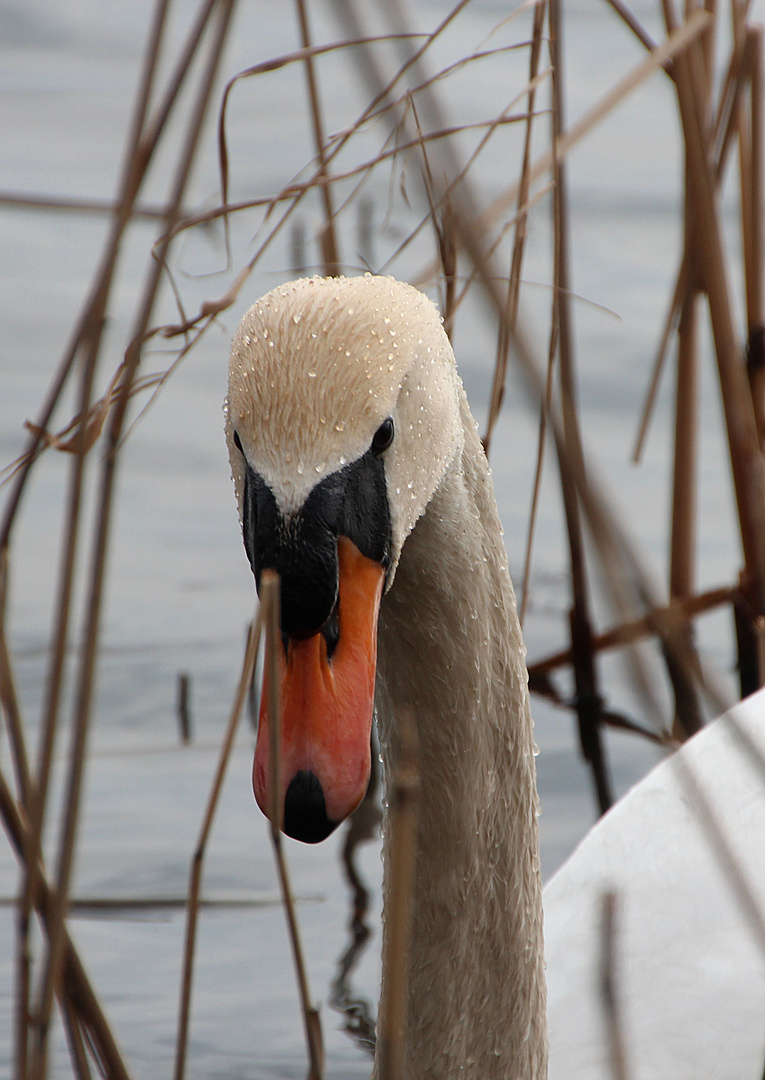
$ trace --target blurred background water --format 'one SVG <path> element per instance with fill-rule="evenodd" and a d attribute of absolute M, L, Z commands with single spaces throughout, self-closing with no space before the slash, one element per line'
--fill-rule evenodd
<path fill-rule="evenodd" d="M 240 315 L 258 295 L 293 274 L 286 230 L 248 281 L 237 302 L 192 351 L 130 435 L 119 473 L 86 804 L 78 851 L 76 897 L 181 898 L 219 743 L 234 691 L 255 592 L 240 537 L 222 431 L 228 344 Z M 641 467 L 629 464 L 641 404 L 680 254 L 682 166 L 675 93 L 659 73 L 581 143 L 571 155 L 572 273 L 583 431 L 588 456 L 661 582 L 667 578 L 671 385 L 666 381 Z M 107 201 L 114 196 L 152 5 L 146 0 L 114 5 L 85 0 L 6 0 L 0 8 L 0 99 L 3 133 L 0 191 Z M 292 969 L 265 826 L 250 794 L 252 731 L 243 724 L 211 845 L 204 892 L 244 906 L 219 906 L 202 912 L 188 1076 L 304 1076 L 304 1056 Z M 0 207 L 0 303 L 4 339 L 0 373 L 0 463 L 9 464 L 24 448 L 23 420 L 35 418 L 95 273 L 108 222 L 105 214 L 43 211 L 4 205 Z M 75 911 L 72 929 L 136 1077 L 167 1077 L 172 1067 L 183 929 L 181 906 L 106 918 Z M 35 745 L 43 691 L 69 462 L 66 455 L 50 453 L 35 471 L 13 539 L 9 632 L 30 747 Z M 302 70 L 295 66 L 237 86 L 228 117 L 232 201 L 276 192 L 303 168 L 313 155 Z M 313 989 L 323 1008 L 330 1076 L 365 1076 L 369 1058 L 341 1031 L 342 1017 L 327 1007 L 351 909 L 334 839 L 316 850 L 288 843 Z M 596 812 L 590 777 L 579 756 L 574 719 L 535 697 L 543 871 L 548 878 L 592 824 Z M 704 368 L 698 588 L 733 582 L 740 566 L 740 550 L 712 360 Z M 580 0 L 566 6 L 567 111 L 574 121 L 643 56 L 640 47 L 602 1 Z M 536 444 L 537 412 L 513 370 L 491 456 L 513 577 L 520 583 Z M 525 632 L 531 660 L 565 645 L 568 597 L 566 552 L 555 470 L 546 471 Z M 527 52 L 490 56 L 439 87 L 451 123 L 498 115 L 526 84 Z M 424 237 L 390 265 L 386 260 L 423 213 L 376 172 L 364 192 L 371 214 L 370 268 L 410 278 L 433 256 L 432 240 Z M 251 0 L 239 4 L 223 67 L 224 77 L 300 45 L 293 6 Z M 101 384 L 105 386 L 123 350 L 158 226 L 145 219 L 131 225 L 109 314 Z M 479 0 L 467 7 L 427 61 L 432 71 L 476 50 L 528 39 L 529 13 L 495 30 L 517 5 Z M 224 292 L 230 280 L 221 228 L 215 225 L 184 235 L 171 259 L 187 311 Z M 469 302 L 456 321 L 455 350 L 475 416 L 484 426 L 495 350 L 494 328 L 479 305 Z M 523 306 L 543 356 L 550 301 L 550 206 L 544 199 L 532 214 Z M 0 865 L 0 1072 L 10 1065 L 16 865 L 9 847 L 1 846 Z M 365 92 L 351 57 L 341 52 L 317 64 L 328 132 L 342 130 L 360 111 Z M 482 204 L 497 196 L 517 176 L 521 135 L 509 130 L 472 173 Z M 622 793 L 658 759 L 648 743 L 610 733 L 606 743 L 615 786 Z M 727 612 L 699 620 L 699 644 L 733 690 L 734 656 Z M 212 208 L 220 196 L 214 125 L 217 97 L 187 203 Z M 600 662 L 610 704 L 636 716 L 639 707 L 617 658 Z M 233 267 L 252 257 L 262 214 L 238 214 L 232 227 Z M 176 129 L 151 171 L 141 202 L 162 202 L 179 137 Z M 175 702 L 178 672 L 191 674 L 192 746 L 179 747 Z M 352 984 L 375 1008 L 380 964 L 375 937 Z M 375 841 L 359 857 L 373 896 L 369 923 L 376 928 L 379 910 L 379 846 Z M 328 2 L 309 7 L 317 42 L 344 36 Z M 419 0 L 409 5 L 414 28 L 432 30 L 447 9 L 435 0 Z M 342 255 L 349 270 L 361 270 L 360 240 L 352 219 L 340 229 Z M 165 71 L 195 8 L 185 0 L 175 5 Z M 662 36 L 658 3 L 638 0 L 631 7 L 657 39 Z M 169 344 L 148 345 L 143 369 L 160 370 L 173 358 Z M 172 292 L 165 287 L 155 322 L 177 321 Z M 321 223 L 320 205 L 312 202 L 301 218 L 309 239 Z M 56 1077 L 69 1075 L 63 1038 L 57 1037 Z M 353 152 L 375 156 L 380 138 L 372 131 Z M 75 409 L 69 395 L 56 415 L 62 426 Z"/>

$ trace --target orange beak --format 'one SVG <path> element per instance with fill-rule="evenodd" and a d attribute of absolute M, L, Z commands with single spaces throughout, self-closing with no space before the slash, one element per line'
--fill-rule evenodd
<path fill-rule="evenodd" d="M 339 638 L 330 658 L 324 634 L 320 632 L 304 640 L 289 638 L 286 654 L 279 649 L 282 712 L 280 797 L 284 808 L 284 832 L 308 843 L 322 840 L 356 808 L 366 792 L 370 771 L 370 742 L 376 666 L 377 619 L 385 572 L 381 564 L 364 556 L 348 538 L 338 538 L 339 589 L 338 612 Z M 270 803 L 268 693 L 267 676 L 264 680 L 253 772 L 253 787 L 259 807 L 268 817 Z"/>

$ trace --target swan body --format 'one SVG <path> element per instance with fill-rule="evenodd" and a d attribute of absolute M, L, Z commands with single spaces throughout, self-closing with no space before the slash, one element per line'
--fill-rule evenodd
<path fill-rule="evenodd" d="M 418 290 L 390 279 L 368 276 L 349 279 L 303 279 L 275 289 L 246 312 L 232 346 L 226 414 L 227 440 L 246 547 L 256 578 L 269 565 L 282 574 L 284 732 L 282 789 L 286 831 L 308 841 L 322 838 L 364 795 L 373 691 L 385 770 L 395 767 L 398 751 L 396 718 L 404 707 L 413 711 L 418 727 L 420 796 L 412 911 L 405 1063 L 407 1080 L 535 1080 L 546 1075 L 547 1042 L 534 752 L 522 642 L 489 470 L 436 307 Z M 267 717 L 262 715 L 253 776 L 260 807 L 268 807 L 268 778 L 260 745 L 268 739 Z M 349 626 L 360 644 L 352 650 Z"/>
<path fill-rule="evenodd" d="M 746 878 L 762 918 L 765 908 L 765 691 L 761 691 L 706 728 L 655 769 L 601 819 L 544 889 L 550 1035 L 550 1080 L 610 1080 L 614 1076 L 601 990 L 602 898 L 606 889 L 617 894 L 613 947 L 618 1013 L 628 1074 L 634 1080 L 738 1080 L 762 1076 L 765 1059 L 765 936 L 750 916 L 710 829 L 696 792 L 700 791 L 719 825 L 729 851 Z M 740 732 L 756 751 L 747 751 Z"/>

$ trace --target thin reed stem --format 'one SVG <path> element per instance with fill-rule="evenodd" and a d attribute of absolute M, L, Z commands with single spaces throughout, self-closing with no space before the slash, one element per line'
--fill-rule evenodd
<path fill-rule="evenodd" d="M 311 53 L 311 37 L 305 0 L 296 0 L 300 29 L 301 43 L 306 52 L 304 64 L 313 129 L 315 147 L 319 165 L 318 177 L 323 180 L 327 175 L 326 148 L 318 86 L 315 75 L 314 59 Z M 325 218 L 321 237 L 325 276 L 337 276 L 341 271 L 338 249 L 331 185 L 323 182 L 320 186 Z"/>
<path fill-rule="evenodd" d="M 568 484 L 565 472 L 561 476 L 564 512 L 570 556 L 572 603 L 570 618 L 577 715 L 582 754 L 591 766 L 600 812 L 604 814 L 613 802 L 605 764 L 599 717 L 601 701 L 595 667 L 589 608 L 589 593 L 579 504 L 576 488 Z M 585 482 L 584 463 L 577 411 L 571 317 L 568 244 L 569 230 L 565 161 L 556 153 L 553 159 L 555 240 L 553 301 L 557 311 L 558 345 L 563 431 L 563 452 L 568 463 L 573 463 Z M 559 0 L 549 0 L 550 45 L 553 68 L 553 141 L 556 148 L 564 133 L 561 15 Z"/>
<path fill-rule="evenodd" d="M 86 1047 L 78 1017 L 69 998 L 65 995 L 61 995 L 60 1004 L 73 1070 L 77 1080 L 91 1080 L 91 1071 L 89 1066 Z"/>
<path fill-rule="evenodd" d="M 669 591 L 673 599 L 682 599 L 693 594 L 694 588 L 696 548 L 696 494 L 698 386 L 698 327 L 700 284 L 697 274 L 691 268 L 685 277 L 685 294 L 682 301 L 678 331 L 678 346 L 672 510 L 670 549 Z M 672 735 L 679 741 L 698 731 L 702 724 L 694 682 L 685 677 L 686 665 L 675 665 L 674 654 L 666 656 L 668 672 L 675 696 L 675 716 Z M 698 266 L 697 245 L 702 242 L 697 233 L 693 186 L 690 175 L 690 163 L 686 154 L 685 175 L 684 265 L 690 268 Z M 710 56 L 707 48 L 704 85 L 705 100 L 699 105 L 703 113 L 709 114 L 711 91 L 709 67 Z M 675 651 L 693 649 L 690 626 L 678 630 Z M 706 43 L 713 40 L 714 22 L 705 36 Z M 695 5 L 686 3 L 686 14 L 691 14 Z"/>
<path fill-rule="evenodd" d="M 175 1080 L 184 1080 L 187 1053 L 194 958 L 204 857 L 228 766 L 245 700 L 253 681 L 257 656 L 262 634 L 262 611 L 258 611 L 249 629 L 242 668 L 216 770 L 191 865 L 187 902 L 186 929 L 174 1076 Z"/>
<path fill-rule="evenodd" d="M 749 96 L 748 163 L 743 152 L 740 162 L 743 248 L 745 257 L 745 277 L 748 327 L 747 366 L 760 446 L 765 448 L 765 301 L 763 223 L 765 212 L 765 155 L 764 104 L 765 88 L 762 25 L 748 28 L 746 39 L 750 75 Z M 744 147 L 743 117 L 739 116 L 739 147 Z"/>
<path fill-rule="evenodd" d="M 538 72 L 546 7 L 546 0 L 542 0 L 535 5 L 529 63 L 529 85 L 527 97 L 527 118 L 525 129 L 520 181 L 516 209 L 515 231 L 508 284 L 506 324 L 513 327 L 517 318 L 523 260 L 527 230 L 527 208 L 530 187 L 529 176 L 531 153 L 532 124 L 534 115 Z M 490 401 L 485 433 L 482 440 L 485 453 L 489 456 L 492 434 L 500 413 L 504 396 L 510 339 L 504 323 L 499 326 L 497 353 L 490 397 Z M 529 534 L 533 536 L 533 527 L 529 527 Z M 527 591 L 524 585 L 524 602 Z M 524 575 L 524 583 L 529 579 Z"/>
<path fill-rule="evenodd" d="M 673 600 L 683 600 L 694 593 L 696 539 L 696 490 L 698 406 L 698 336 L 697 327 L 699 300 L 698 293 L 688 292 L 682 312 L 679 333 L 672 510 L 670 553 L 670 595 Z M 696 732 L 701 726 L 699 708 L 693 685 L 683 678 L 683 669 L 677 669 L 669 662 L 669 672 L 676 698 L 673 734 L 679 740 Z M 683 631 L 685 648 L 692 648 L 691 634 L 687 628 Z M 690 229 L 685 242 L 691 245 L 696 242 Z"/>
<path fill-rule="evenodd" d="M 618 896 L 614 891 L 603 893 L 601 912 L 600 994 L 606 1026 L 610 1066 L 612 1080 L 629 1080 L 629 1071 L 627 1066 L 628 1058 L 626 1052 L 622 1009 L 619 965 L 617 960 L 616 937 L 618 902 Z"/>

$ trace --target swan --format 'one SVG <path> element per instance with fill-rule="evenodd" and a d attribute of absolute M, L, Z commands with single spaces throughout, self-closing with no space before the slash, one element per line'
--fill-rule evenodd
<path fill-rule="evenodd" d="M 367 789 L 371 719 L 376 711 L 385 774 L 395 768 L 399 747 L 395 717 L 408 708 L 417 719 L 420 790 L 410 938 L 405 1065 L 408 1080 L 533 1080 L 547 1076 L 547 1039 L 535 761 L 523 646 L 490 472 L 439 312 L 423 293 L 391 278 L 368 275 L 351 278 L 305 278 L 275 288 L 246 311 L 232 343 L 225 414 L 227 443 L 244 544 L 257 584 L 265 567 L 281 574 L 282 769 L 279 795 L 286 833 L 305 842 L 319 842 L 355 809 Z M 268 813 L 268 720 L 262 711 L 252 773 L 256 802 Z M 385 907 L 388 850 L 383 842 Z"/>

